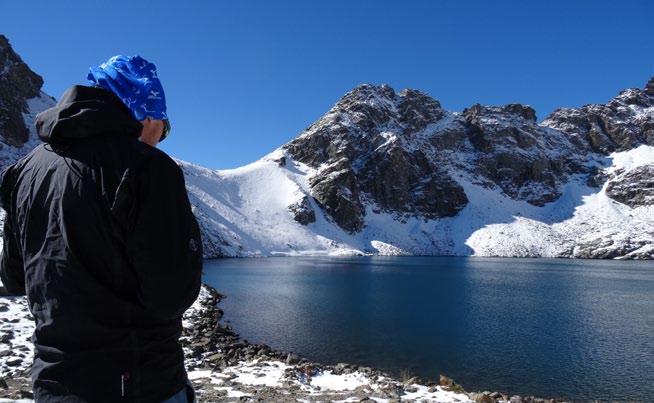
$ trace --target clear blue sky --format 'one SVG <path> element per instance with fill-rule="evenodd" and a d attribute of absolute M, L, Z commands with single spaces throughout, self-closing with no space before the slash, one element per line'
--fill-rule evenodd
<path fill-rule="evenodd" d="M 44 91 L 58 98 L 69 85 L 84 84 L 89 65 L 101 63 L 114 54 L 140 55 L 156 64 L 166 93 L 174 133 L 159 146 L 170 155 L 213 168 L 232 168 L 249 163 L 291 139 L 329 109 L 345 93 L 360 83 L 388 84 L 398 90 L 408 87 L 420 89 L 439 100 L 446 109 L 458 111 L 477 102 L 485 104 L 525 103 L 534 107 L 540 120 L 558 106 L 574 107 L 589 103 L 603 103 L 625 87 L 642 87 L 654 73 L 654 1 L 635 1 L 357 1 L 353 0 L 297 1 L 13 1 L 1 1 L 0 28 L 24 60 L 45 79 Z"/>

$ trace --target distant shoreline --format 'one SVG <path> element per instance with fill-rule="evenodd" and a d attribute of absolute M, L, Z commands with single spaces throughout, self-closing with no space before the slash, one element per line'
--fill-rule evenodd
<path fill-rule="evenodd" d="M 275 252 L 273 254 L 267 255 L 237 256 L 225 256 L 203 257 L 204 260 L 233 259 L 247 259 L 252 258 L 256 259 L 265 258 L 283 258 L 292 257 L 296 258 L 309 257 L 346 258 L 357 257 L 396 257 L 409 258 L 420 257 L 443 258 L 460 258 L 483 259 L 521 259 L 532 260 L 539 259 L 550 260 L 573 261 L 630 262 L 652 262 L 654 258 L 609 258 L 558 256 L 511 256 L 489 255 L 455 255 L 423 254 L 391 254 L 369 253 L 337 254 L 314 254 Z"/>

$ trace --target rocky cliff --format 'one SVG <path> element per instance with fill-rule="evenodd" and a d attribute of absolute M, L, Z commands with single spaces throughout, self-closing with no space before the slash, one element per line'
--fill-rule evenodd
<path fill-rule="evenodd" d="M 7 38 L 0 34 L 0 166 L 3 167 L 14 162 L 27 153 L 39 142 L 33 126 L 33 120 L 37 113 L 54 105 L 56 100 L 41 91 L 43 83 L 42 77 L 32 71 L 13 50 Z"/>
<path fill-rule="evenodd" d="M 439 102 L 416 90 L 407 90 L 397 93 L 388 86 L 362 85 L 349 92 L 326 114 L 295 139 L 282 147 L 295 160 L 306 164 L 317 171 L 310 181 L 310 193 L 340 227 L 350 232 L 360 231 L 365 222 L 363 204 L 372 203 L 379 210 L 394 213 L 418 215 L 431 219 L 456 215 L 469 201 L 463 189 L 452 175 L 466 175 L 482 186 L 495 190 L 515 200 L 523 200 L 535 206 L 542 206 L 559 198 L 564 184 L 575 174 L 585 175 L 590 183 L 599 188 L 605 178 L 598 176 L 599 166 L 595 163 L 612 152 L 631 150 L 640 145 L 654 145 L 654 79 L 643 89 L 627 89 L 605 105 L 587 105 L 578 109 L 558 109 L 539 124 L 534 109 L 525 105 L 484 106 L 476 104 L 458 114 L 443 110 Z M 639 168 L 640 174 L 622 175 L 619 183 L 631 190 L 609 191 L 608 195 L 627 205 L 646 202 L 654 188 L 645 180 L 646 170 Z"/>

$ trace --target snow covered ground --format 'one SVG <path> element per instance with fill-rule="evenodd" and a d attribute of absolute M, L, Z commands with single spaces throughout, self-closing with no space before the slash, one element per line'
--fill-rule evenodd
<path fill-rule="evenodd" d="M 196 382 L 204 378 L 210 382 L 215 390 L 224 390 L 226 398 L 239 398 L 243 396 L 256 397 L 247 386 L 264 386 L 276 388 L 294 388 L 300 391 L 303 397 L 295 400 L 309 402 L 329 394 L 327 401 L 336 402 L 358 402 L 362 393 L 368 395 L 372 401 L 381 402 L 390 402 L 391 398 L 375 397 L 374 393 L 381 394 L 383 388 L 380 384 L 390 380 L 382 377 L 373 378 L 365 374 L 358 372 L 343 374 L 334 374 L 329 371 L 325 371 L 310 377 L 290 377 L 286 374 L 293 373 L 295 367 L 280 361 L 255 361 L 243 362 L 238 365 L 219 372 L 207 370 L 197 370 L 189 372 L 189 379 Z M 448 391 L 440 386 L 429 387 L 417 384 L 409 384 L 404 387 L 412 391 L 404 394 L 399 398 L 404 401 L 459 402 L 472 402 L 466 394 Z M 231 381 L 229 386 L 224 386 L 227 380 Z"/>
<path fill-rule="evenodd" d="M 31 339 L 32 334 L 34 330 L 34 322 L 27 305 L 27 301 L 25 297 L 0 297 L 0 377 L 17 375 L 22 373 L 29 368 L 33 359 L 33 349 Z"/>
<path fill-rule="evenodd" d="M 631 254 L 644 253 L 651 250 L 654 244 L 654 206 L 629 207 L 606 196 L 606 182 L 600 190 L 587 186 L 581 177 L 575 177 L 563 188 L 563 197 L 542 207 L 533 206 L 523 202 L 517 202 L 482 188 L 466 184 L 466 192 L 471 199 L 471 204 L 452 220 L 452 227 L 461 230 L 468 226 L 462 237 L 459 231 L 456 254 L 461 254 L 461 242 L 470 247 L 473 255 L 492 256 L 527 257 L 531 256 L 554 257 L 565 256 L 576 257 L 579 246 L 596 240 L 613 239 L 618 243 L 622 240 L 633 242 L 642 239 L 643 246 Z M 609 176 L 618 170 L 628 171 L 641 165 L 654 163 L 654 147 L 644 145 L 635 149 L 609 155 L 610 164 L 605 171 Z"/>
<path fill-rule="evenodd" d="M 376 254 L 391 255 L 411 254 L 528 257 L 582 257 L 584 245 L 610 242 L 614 246 L 629 242 L 641 245 L 631 255 L 651 253 L 654 243 L 654 206 L 631 208 L 606 196 L 606 184 L 600 189 L 588 186 L 582 176 L 574 176 L 564 187 L 560 198 L 541 207 L 513 199 L 498 191 L 476 184 L 474 178 L 460 176 L 455 178 L 463 187 L 470 202 L 456 216 L 442 219 L 427 219 L 382 213 L 372 204 L 366 205 L 365 226 L 361 232 L 352 235 L 338 227 L 309 196 L 308 201 L 316 216 L 316 221 L 304 226 L 296 221 L 288 207 L 309 195 L 308 180 L 319 171 L 293 160 L 280 148 L 250 164 L 236 169 L 212 170 L 183 161 L 177 160 L 185 172 L 189 196 L 209 244 L 206 250 L 210 254 L 218 248 L 223 255 L 243 256 Z M 643 145 L 632 150 L 616 153 L 594 163 L 609 176 L 620 169 L 627 171 L 641 165 L 654 163 L 654 147 Z M 284 166 L 277 163 L 283 156 L 286 160 Z"/>

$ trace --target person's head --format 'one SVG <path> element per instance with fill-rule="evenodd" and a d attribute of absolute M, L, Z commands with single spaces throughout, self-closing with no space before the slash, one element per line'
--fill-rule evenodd
<path fill-rule="evenodd" d="M 158 119 L 153 119 L 147 116 L 146 119 L 139 121 L 143 126 L 139 140 L 140 140 L 151 146 L 156 147 L 157 144 L 165 138 L 166 134 L 166 121 Z"/>
<path fill-rule="evenodd" d="M 156 66 L 152 63 L 139 56 L 128 57 L 117 54 L 101 65 L 90 68 L 87 78 L 91 84 L 111 91 L 120 98 L 123 103 L 129 110 L 134 118 L 141 123 L 143 127 L 139 139 L 149 145 L 154 146 L 168 135 L 170 129 L 170 125 L 166 111 L 165 95 L 157 74 Z"/>

